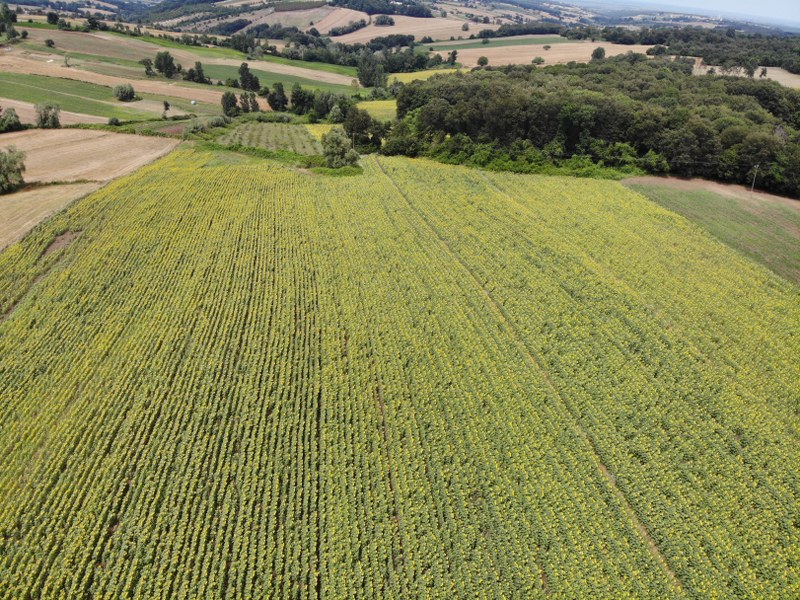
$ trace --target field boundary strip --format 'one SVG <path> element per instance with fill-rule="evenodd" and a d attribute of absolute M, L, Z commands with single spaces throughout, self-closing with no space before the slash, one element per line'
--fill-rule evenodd
<path fill-rule="evenodd" d="M 473 271 L 460 255 L 456 252 L 425 215 L 418 210 L 376 157 L 375 162 L 381 172 L 390 182 L 409 207 L 425 224 L 434 235 L 441 248 L 456 261 L 485 298 L 490 309 L 511 335 L 529 364 L 544 382 L 549 395 L 559 401 L 566 409 L 571 418 L 572 429 L 580 439 L 584 440 L 595 459 L 598 472 L 606 482 L 610 490 L 632 522 L 634 528 L 655 561 L 661 568 L 675 590 L 681 593 L 685 592 L 685 588 L 647 528 L 638 516 L 623 490 L 616 484 L 615 477 L 604 463 L 593 439 L 580 422 L 573 409 L 556 387 L 545 368 L 532 353 L 514 322 L 502 306 L 479 280 Z M 540 571 L 545 572 L 540 563 Z M 536 556 L 537 563 L 541 560 Z"/>

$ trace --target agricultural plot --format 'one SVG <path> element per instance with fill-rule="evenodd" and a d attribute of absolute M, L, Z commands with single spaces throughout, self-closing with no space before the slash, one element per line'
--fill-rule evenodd
<path fill-rule="evenodd" d="M 396 80 L 402 83 L 409 83 L 416 80 L 425 80 L 433 76 L 441 74 L 450 74 L 459 71 L 469 69 L 430 69 L 421 71 L 405 73 L 393 73 L 388 76 L 389 81 Z"/>
<path fill-rule="evenodd" d="M 96 182 L 56 185 L 20 191 L 12 194 L 0 196 L 0 250 L 22 237 L 44 219 L 66 206 L 71 202 L 99 188 L 101 184 Z"/>
<path fill-rule="evenodd" d="M 80 69 L 66 69 L 29 60 L 15 61 L 10 72 L 0 72 L 0 94 L 15 100 L 34 104 L 47 101 L 57 102 L 64 110 L 107 118 L 116 117 L 123 120 L 152 118 L 161 114 L 163 100 L 168 100 L 173 107 L 173 112 L 218 113 L 222 93 L 217 86 L 205 86 L 192 88 L 160 81 L 134 81 L 137 94 L 144 100 L 127 103 L 119 102 L 113 95 L 113 86 L 131 81 Z M 194 106 L 189 102 L 196 98 Z"/>
<path fill-rule="evenodd" d="M 287 150 L 298 154 L 313 155 L 321 154 L 322 150 L 320 145 L 314 137 L 302 126 L 280 123 L 271 123 L 251 122 L 239 126 L 230 132 L 218 138 L 218 142 L 229 145 L 238 144 L 243 146 L 266 149 L 275 151 L 280 150 Z"/>
<path fill-rule="evenodd" d="M 435 40 L 446 40 L 469 36 L 470 32 L 463 31 L 464 20 L 454 18 L 422 18 L 399 15 L 393 15 L 395 26 L 378 26 L 372 23 L 366 27 L 345 35 L 335 37 L 336 41 L 350 44 L 357 43 L 365 43 L 376 37 L 392 34 L 412 34 L 418 41 L 427 36 Z M 491 24 L 482 24 L 473 26 L 478 30 L 485 29 L 496 29 L 499 25 Z"/>
<path fill-rule="evenodd" d="M 304 126 L 309 133 L 318 141 L 321 141 L 322 136 L 330 131 L 336 126 L 328 123 L 317 123 L 315 124 L 305 124 Z"/>
<path fill-rule="evenodd" d="M 7 98 L 0 98 L 0 105 L 3 109 L 14 108 L 22 123 L 27 124 L 34 124 L 36 120 L 35 104 L 30 102 L 24 102 L 16 100 L 11 100 Z M 107 120 L 101 117 L 62 110 L 60 112 L 60 124 L 67 125 L 82 123 L 105 123 Z"/>
<path fill-rule="evenodd" d="M 360 179 L 313 176 L 267 162 L 181 149 L 86 198 L 0 254 L 0 566 L 1 597 L 580 598 L 796 597 L 800 592 L 799 464 L 800 310 L 797 287 L 713 239 L 691 223 L 616 183 L 489 173 L 402 158 L 366 158 Z"/>
<path fill-rule="evenodd" d="M 67 111 L 102 117 L 106 119 L 113 117 L 121 119 L 144 119 L 153 114 L 136 108 L 136 103 L 121 103 L 114 98 L 112 88 L 86 82 L 35 75 L 5 72 L 0 72 L 0 87 L 4 96 L 14 100 L 30 104 L 46 102 L 54 102 Z"/>
<path fill-rule="evenodd" d="M 659 204 L 682 215 L 698 224 L 718 239 L 795 283 L 800 284 L 800 201 L 787 199 L 760 193 L 751 193 L 741 186 L 727 185 L 703 181 L 665 180 L 651 177 L 629 180 L 628 185 Z"/>
<path fill-rule="evenodd" d="M 358 108 L 365 110 L 374 118 L 385 121 L 388 120 L 392 120 L 396 118 L 397 106 L 396 100 L 377 100 L 373 101 L 366 101 L 358 103 Z"/>
<path fill-rule="evenodd" d="M 172 139 L 121 134 L 104 131 L 80 129 L 33 129 L 24 131 L 3 134 L 0 139 L 3 146 L 14 146 L 26 154 L 26 163 L 25 181 L 32 182 L 107 181 L 129 173 L 165 154 L 174 148 L 178 142 Z"/>
<path fill-rule="evenodd" d="M 549 50 L 544 50 L 543 44 L 534 41 L 523 45 L 496 45 L 490 44 L 458 50 L 457 61 L 467 67 L 475 67 L 480 56 L 487 56 L 490 65 L 529 64 L 535 57 L 543 57 L 546 65 L 567 63 L 571 61 L 582 62 L 588 62 L 591 58 L 592 51 L 598 47 L 604 48 L 608 57 L 631 52 L 644 54 L 651 46 L 613 44 L 606 42 L 591 42 L 587 40 L 553 44 Z M 449 49 L 436 50 L 444 59 L 448 56 Z"/>
<path fill-rule="evenodd" d="M 431 45 L 425 45 L 425 49 L 431 47 L 435 50 L 443 50 L 448 51 L 490 47 L 495 48 L 513 46 L 518 46 L 537 45 L 541 46 L 565 43 L 573 43 L 567 38 L 555 35 L 529 35 L 527 36 L 516 36 L 505 38 L 490 38 L 485 41 L 481 40 L 463 40 L 435 43 Z"/>

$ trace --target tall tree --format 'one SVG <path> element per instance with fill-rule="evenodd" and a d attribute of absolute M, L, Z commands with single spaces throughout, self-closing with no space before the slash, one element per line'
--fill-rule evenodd
<path fill-rule="evenodd" d="M 243 90 L 250 91 L 258 91 L 260 87 L 260 83 L 258 77 L 256 76 L 250 71 L 248 63 L 241 63 L 239 69 L 240 83 Z"/>
<path fill-rule="evenodd" d="M 223 93 L 221 98 L 221 102 L 223 114 L 230 117 L 236 116 L 238 114 L 237 99 L 234 93 L 229 91 Z"/>
<path fill-rule="evenodd" d="M 285 111 L 288 104 L 288 99 L 285 93 L 283 84 L 280 82 L 276 82 L 273 86 L 273 90 L 269 92 L 267 100 L 271 108 L 275 111 Z"/>
<path fill-rule="evenodd" d="M 163 51 L 156 54 L 154 65 L 156 70 L 168 78 L 170 78 L 177 72 L 177 68 L 175 64 L 174 59 L 168 51 Z"/>

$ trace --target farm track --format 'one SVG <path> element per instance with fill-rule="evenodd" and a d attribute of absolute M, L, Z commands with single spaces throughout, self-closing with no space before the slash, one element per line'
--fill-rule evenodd
<path fill-rule="evenodd" d="M 684 587 L 645 526 L 630 503 L 624 491 L 617 486 L 615 478 L 603 461 L 602 455 L 598 450 L 596 442 L 583 425 L 575 409 L 555 385 L 546 369 L 533 353 L 512 317 L 482 283 L 467 262 L 455 251 L 442 234 L 414 204 L 393 178 L 384 169 L 376 157 L 376 162 L 380 170 L 391 182 L 397 192 L 436 238 L 441 248 L 457 262 L 485 299 L 487 306 L 520 347 L 530 366 L 536 371 L 547 386 L 548 394 L 559 402 L 571 417 L 571 424 L 575 432 L 586 444 L 593 454 L 598 472 L 602 475 L 610 489 L 628 515 L 655 559 L 667 575 L 678 592 L 684 592 Z"/>

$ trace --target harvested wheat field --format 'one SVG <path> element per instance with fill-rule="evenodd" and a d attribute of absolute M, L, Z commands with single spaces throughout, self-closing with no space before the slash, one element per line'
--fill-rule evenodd
<path fill-rule="evenodd" d="M 4 109 L 13 108 L 23 124 L 34 123 L 36 119 L 35 109 L 35 105 L 31 103 L 13 100 L 5 98 L 0 98 L 0 106 Z M 67 125 L 83 123 L 105 123 L 107 119 L 93 115 L 84 114 L 66 111 L 60 111 L 60 121 L 62 125 Z M 2 142 L 3 137 L 0 137 L 0 142 Z"/>
<path fill-rule="evenodd" d="M 765 67 L 759 66 L 756 70 L 755 78 L 760 78 L 760 73 L 763 68 L 767 68 L 767 73 L 766 78 L 777 82 L 786 87 L 800 89 L 800 75 L 791 73 L 784 69 L 777 67 Z M 700 58 L 696 58 L 693 73 L 696 75 L 705 75 L 713 68 L 716 75 L 723 75 L 745 77 L 746 75 L 743 69 L 735 69 L 730 72 L 723 72 L 719 66 L 705 65 Z"/>
<path fill-rule="evenodd" d="M 0 135 L 1 146 L 13 146 L 26 153 L 26 169 L 25 178 L 26 182 L 81 181 L 107 181 L 133 171 L 172 150 L 179 142 L 173 139 L 139 136 L 100 131 L 77 129 L 61 129 L 57 130 L 30 130 Z"/>
<path fill-rule="evenodd" d="M 545 59 L 544 65 L 567 63 L 571 61 L 582 62 L 588 62 L 591 58 L 592 51 L 598 47 L 604 48 L 608 57 L 630 52 L 645 53 L 650 46 L 644 45 L 621 45 L 604 42 L 595 42 L 586 41 L 554 44 L 550 50 L 544 50 L 542 45 L 538 43 L 518 46 L 498 46 L 494 47 L 490 44 L 476 48 L 458 50 L 457 60 L 464 66 L 476 66 L 479 57 L 486 56 L 489 60 L 489 65 L 522 64 L 529 64 L 535 57 L 539 56 Z M 438 53 L 445 58 L 448 52 L 443 50 Z"/>
<path fill-rule="evenodd" d="M 336 8 L 329 6 L 290 11 L 276 11 L 272 8 L 266 9 L 258 9 L 251 13 L 246 13 L 245 17 L 252 22 L 242 30 L 247 31 L 259 25 L 266 24 L 280 24 L 286 27 L 296 27 L 302 30 L 307 30 L 313 27 L 325 35 L 333 27 L 342 26 L 352 21 L 364 20 L 369 21 L 370 16 L 362 12 L 344 8 Z M 202 27 L 215 25 L 220 22 L 232 21 L 242 17 L 242 15 L 233 15 L 225 20 L 219 21 L 211 17 L 204 23 Z M 271 46 L 276 43 L 283 44 L 282 40 L 270 41 Z"/>
<path fill-rule="evenodd" d="M 421 18 L 395 15 L 391 15 L 395 22 L 395 26 L 381 26 L 369 25 L 352 33 L 334 38 L 337 41 L 348 43 L 365 43 L 375 37 L 393 34 L 413 34 L 419 41 L 422 37 L 429 36 L 435 40 L 448 40 L 452 37 L 457 38 L 461 36 L 466 38 L 471 34 L 462 30 L 463 20 L 447 18 Z M 498 25 L 482 24 L 473 26 L 476 30 L 483 29 L 496 29 Z"/>
<path fill-rule="evenodd" d="M 322 34 L 327 34 L 331 28 L 344 26 L 353 21 L 358 21 L 363 19 L 369 23 L 370 17 L 367 13 L 345 8 L 336 8 L 332 10 L 328 9 L 316 9 L 319 10 L 326 10 L 327 14 L 315 21 L 313 26 Z M 274 22 L 280 22 L 285 25 L 279 18 Z M 339 40 L 348 36 L 340 36 Z M 274 16 L 279 17 L 280 13 Z"/>
<path fill-rule="evenodd" d="M 52 214 L 60 210 L 73 201 L 99 188 L 104 184 L 96 182 L 56 185 L 52 185 L 20 191 L 9 195 L 0 196 L 0 249 L 4 248 L 13 242 L 21 238 L 37 224 Z"/>

